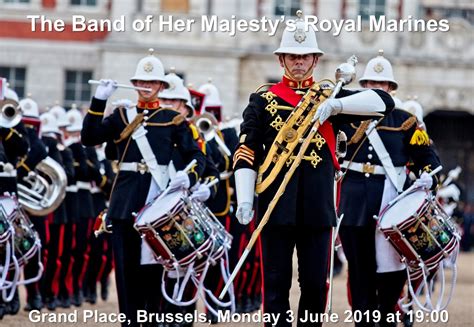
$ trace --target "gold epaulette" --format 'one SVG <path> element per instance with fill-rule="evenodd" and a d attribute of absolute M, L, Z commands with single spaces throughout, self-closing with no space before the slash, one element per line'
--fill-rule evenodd
<path fill-rule="evenodd" d="M 348 143 L 348 145 L 355 144 L 359 143 L 362 138 L 364 135 L 371 121 L 369 120 L 364 120 L 366 121 L 362 121 L 354 134 Z M 356 126 L 351 123 L 351 127 L 356 128 Z"/>
<path fill-rule="evenodd" d="M 256 93 L 264 91 L 267 91 L 274 85 L 276 84 L 274 83 L 266 83 L 261 85 L 253 92 Z"/>
<path fill-rule="evenodd" d="M 114 140 L 115 143 L 118 143 L 128 138 L 133 132 L 142 122 L 144 119 L 144 114 L 140 112 L 130 124 L 128 124 L 120 134 L 120 138 L 118 140 Z"/>

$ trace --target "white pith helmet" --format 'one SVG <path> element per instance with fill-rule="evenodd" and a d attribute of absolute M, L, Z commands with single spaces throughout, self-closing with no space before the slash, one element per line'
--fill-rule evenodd
<path fill-rule="evenodd" d="M 359 79 L 359 83 L 362 87 L 363 82 L 370 81 L 384 81 L 392 83 L 392 89 L 395 90 L 398 88 L 398 83 L 394 78 L 392 66 L 390 62 L 383 56 L 383 50 L 379 50 L 378 56 L 369 60 L 365 68 L 363 76 Z"/>
<path fill-rule="evenodd" d="M 54 115 L 57 121 L 58 128 L 59 127 L 66 127 L 70 125 L 70 123 L 67 116 L 66 110 L 61 106 L 57 103 L 56 105 L 51 108 L 48 112 Z"/>
<path fill-rule="evenodd" d="M 419 102 L 417 101 L 417 97 L 413 98 L 415 99 L 410 99 L 406 101 L 403 103 L 404 109 L 405 110 L 416 116 L 417 119 L 420 124 L 424 124 L 423 119 L 423 108 Z"/>
<path fill-rule="evenodd" d="M 222 102 L 220 98 L 219 90 L 217 88 L 213 83 L 212 85 L 212 80 L 213 79 L 209 78 L 207 83 L 204 84 L 199 87 L 198 92 L 205 94 L 205 96 L 203 102 L 203 108 L 207 107 L 218 106 L 222 106 Z"/>
<path fill-rule="evenodd" d="M 19 98 L 16 92 L 12 89 L 8 87 L 8 83 L 7 86 L 4 96 L 6 99 L 10 99 L 15 101 L 18 102 L 19 102 Z"/>
<path fill-rule="evenodd" d="M 149 51 L 149 55 L 143 58 L 139 61 L 137 65 L 135 75 L 129 80 L 133 82 L 134 80 L 150 81 L 159 81 L 164 82 L 167 87 L 167 81 L 165 78 L 164 70 L 162 62 L 156 57 L 153 55 L 154 49 L 150 48 Z"/>
<path fill-rule="evenodd" d="M 158 95 L 159 98 L 170 99 L 174 99 L 187 100 L 186 92 L 189 93 L 189 92 L 185 86 L 183 80 L 177 75 L 175 73 L 173 68 L 171 68 L 172 72 L 166 75 L 165 78 L 168 83 L 168 88 L 160 92 Z"/>
<path fill-rule="evenodd" d="M 83 118 L 81 112 L 77 109 L 76 105 L 73 104 L 71 108 L 67 113 L 67 118 L 70 124 L 70 125 L 65 128 L 69 132 L 77 132 L 82 130 L 82 126 Z"/>
<path fill-rule="evenodd" d="M 47 112 L 40 115 L 41 127 L 41 132 L 42 134 L 49 133 L 54 133 L 59 134 L 61 133 L 58 127 L 57 120 L 55 116 L 55 115 L 50 112 Z"/>
<path fill-rule="evenodd" d="M 35 101 L 30 98 L 29 94 L 28 97 L 21 100 L 19 102 L 20 108 L 21 106 L 23 116 L 28 117 L 35 118 L 39 118 L 39 109 L 38 105 Z"/>
<path fill-rule="evenodd" d="M 295 28 L 287 26 L 283 33 L 279 48 L 273 52 L 276 54 L 294 54 L 298 55 L 311 54 L 316 54 L 317 56 L 321 56 L 325 53 L 320 49 L 319 49 L 314 28 L 310 25 L 306 28 L 303 18 L 303 14 L 301 10 L 298 10 L 296 14 L 297 18 L 295 21 Z"/>

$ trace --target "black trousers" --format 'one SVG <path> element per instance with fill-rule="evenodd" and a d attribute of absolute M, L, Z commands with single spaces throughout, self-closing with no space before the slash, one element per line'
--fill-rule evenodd
<path fill-rule="evenodd" d="M 75 246 L 72 252 L 74 260 L 72 268 L 73 286 L 72 284 L 74 294 L 78 294 L 82 287 L 82 284 L 85 267 L 87 264 L 86 257 L 89 244 L 90 231 L 92 224 L 92 218 L 87 218 L 83 217 L 78 219 L 76 223 L 75 234 Z"/>
<path fill-rule="evenodd" d="M 371 226 L 341 226 L 339 232 L 344 252 L 348 262 L 349 278 L 349 286 L 352 305 L 352 311 L 361 311 L 362 313 L 368 311 L 380 310 L 382 317 L 386 317 L 388 313 L 393 313 L 398 300 L 402 292 L 403 287 L 406 281 L 406 274 L 405 270 L 380 274 L 376 273 L 375 241 L 375 224 Z M 357 326 L 375 326 L 374 322 L 368 321 L 363 321 L 354 325 Z M 391 325 L 381 321 L 380 326 L 389 326 Z"/>
<path fill-rule="evenodd" d="M 325 312 L 327 289 L 326 283 L 328 274 L 329 254 L 331 227 L 317 228 L 305 226 L 266 226 L 261 235 L 261 239 L 263 266 L 263 301 L 265 313 L 281 313 L 277 326 L 292 326 L 288 310 L 290 310 L 289 295 L 292 279 L 292 261 L 294 248 L 296 247 L 298 260 L 298 278 L 301 294 L 298 309 L 298 313 L 294 313 L 294 320 L 298 320 L 297 326 L 322 326 L 320 323 L 301 322 L 306 313 L 320 314 Z"/>
<path fill-rule="evenodd" d="M 58 295 L 63 299 L 69 298 L 71 294 L 71 290 L 68 286 L 68 279 L 71 277 L 69 273 L 71 257 L 72 257 L 72 248 L 74 240 L 74 223 L 68 221 L 64 226 L 62 250 L 63 250 L 60 258 L 60 262 L 59 285 Z"/>
<path fill-rule="evenodd" d="M 112 242 L 115 265 L 115 272 L 116 286 L 118 295 L 119 309 L 121 313 L 125 313 L 128 319 L 130 319 L 130 325 L 123 323 L 122 326 L 138 326 L 136 319 L 137 310 L 144 309 L 144 290 L 148 287 L 147 282 L 142 273 L 143 270 L 140 264 L 141 246 L 141 239 L 139 234 L 133 227 L 133 220 L 120 220 L 112 219 L 113 230 L 112 237 Z"/>
<path fill-rule="evenodd" d="M 29 260 L 25 265 L 24 270 L 24 278 L 27 279 L 35 278 L 39 272 L 39 262 L 43 263 L 45 255 L 46 249 L 47 234 L 46 227 L 46 216 L 35 216 L 31 215 L 30 218 L 35 230 L 37 231 L 41 241 L 42 246 L 40 250 L 36 253 L 34 257 Z M 40 291 L 41 279 L 39 281 L 32 283 L 26 285 L 28 299 L 31 299 L 33 296 L 40 295 Z"/>
<path fill-rule="evenodd" d="M 61 234 L 63 231 L 63 224 L 59 224 L 51 223 L 49 226 L 49 241 L 46 246 L 48 253 L 43 279 L 42 290 L 42 296 L 45 298 L 51 298 L 56 296 L 55 292 L 53 288 L 53 284 L 58 265 L 59 252 L 61 247 L 60 240 L 61 242 Z"/>

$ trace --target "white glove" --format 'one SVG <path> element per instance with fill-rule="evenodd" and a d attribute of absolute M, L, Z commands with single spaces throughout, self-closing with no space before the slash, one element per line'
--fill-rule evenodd
<path fill-rule="evenodd" d="M 423 172 L 420 177 L 420 178 L 415 181 L 414 184 L 417 187 L 422 187 L 426 189 L 430 189 L 432 185 L 433 181 L 432 177 L 426 172 Z"/>
<path fill-rule="evenodd" d="M 210 198 L 211 192 L 208 186 L 204 184 L 201 184 L 191 195 L 190 197 L 199 201 L 204 202 Z"/>
<path fill-rule="evenodd" d="M 330 116 L 335 115 L 341 112 L 342 110 L 342 102 L 338 99 L 326 99 L 325 101 L 320 104 L 316 112 L 315 117 L 316 121 L 318 118 L 321 124 L 323 124 Z"/>
<path fill-rule="evenodd" d="M 128 109 L 133 107 L 135 105 L 131 100 L 127 99 L 120 99 L 113 102 L 112 105 L 115 108 L 120 107 L 124 107 Z"/>
<path fill-rule="evenodd" d="M 188 175 L 183 171 L 179 171 L 175 174 L 174 178 L 172 178 L 169 184 L 169 187 L 172 189 L 184 188 L 188 189 L 190 186 L 190 181 Z"/>
<path fill-rule="evenodd" d="M 252 204 L 248 202 L 244 202 L 240 204 L 239 204 L 237 209 L 236 216 L 240 224 L 245 225 L 246 225 L 252 220 L 254 215 L 254 211 L 252 209 Z"/>
<path fill-rule="evenodd" d="M 110 79 L 101 79 L 99 84 L 96 90 L 95 95 L 94 97 L 101 100 L 107 100 L 114 92 L 117 88 L 117 82 Z"/>

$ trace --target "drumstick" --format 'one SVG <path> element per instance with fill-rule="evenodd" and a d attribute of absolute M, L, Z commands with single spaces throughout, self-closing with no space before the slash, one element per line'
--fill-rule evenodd
<path fill-rule="evenodd" d="M 148 92 L 152 92 L 152 89 L 148 88 L 141 87 L 137 87 L 124 84 L 115 84 L 118 88 L 131 89 L 144 91 Z M 88 83 L 92 85 L 98 85 L 102 84 L 102 82 L 97 80 L 89 80 Z"/>
<path fill-rule="evenodd" d="M 219 181 L 220 180 L 216 178 L 214 179 L 213 180 L 209 182 L 204 184 L 205 185 L 210 188 L 211 187 L 218 183 Z"/>
<path fill-rule="evenodd" d="M 193 159 L 183 170 L 183 172 L 187 173 L 196 163 L 197 162 L 196 159 Z M 169 185 L 159 196 L 155 201 L 157 201 L 162 198 L 166 195 L 168 194 L 171 189 Z"/>
<path fill-rule="evenodd" d="M 388 205 L 391 205 L 396 202 L 401 198 L 405 196 L 406 194 L 410 192 L 415 188 L 416 188 L 415 184 L 412 184 L 412 185 L 399 195 L 388 203 Z M 429 173 L 430 176 L 432 176 L 440 171 L 441 171 L 442 167 L 441 165 L 434 170 Z"/>

